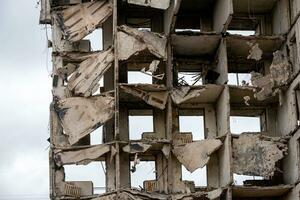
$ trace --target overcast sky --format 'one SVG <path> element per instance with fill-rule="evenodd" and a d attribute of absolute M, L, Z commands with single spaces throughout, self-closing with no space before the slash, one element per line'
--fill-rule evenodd
<path fill-rule="evenodd" d="M 45 32 L 42 27 L 38 25 L 39 8 L 35 8 L 37 0 L 11 0 L 0 2 L 0 23 L 1 27 L 0 36 L 0 66 L 1 70 L 0 75 L 1 85 L 0 83 L 1 99 L 0 109 L 1 113 L 0 130 L 1 135 L 0 144 L 0 199 L 34 199 L 47 199 L 48 195 L 48 142 L 46 141 L 49 136 L 48 131 L 48 109 L 51 98 L 50 91 L 50 78 L 46 68 L 47 56 L 46 40 Z"/>
<path fill-rule="evenodd" d="M 37 7 L 37 0 L 8 0 L 0 2 L 0 23 L 1 27 L 0 36 L 0 66 L 1 70 L 0 77 L 1 85 L 0 83 L 1 98 L 0 109 L 1 113 L 0 128 L 1 137 L 0 142 L 0 199 L 48 199 L 49 194 L 48 175 L 48 142 L 46 141 L 49 136 L 49 128 L 48 124 L 49 118 L 49 104 L 51 100 L 51 81 L 49 73 L 51 66 L 50 53 L 46 45 L 46 31 L 44 27 L 38 25 L 39 11 L 39 7 Z M 104 177 L 103 172 L 99 163 L 86 166 L 87 174 L 77 168 L 67 167 L 68 174 L 66 179 L 85 180 L 93 180 L 95 186 L 104 186 L 105 183 L 100 179 Z M 153 166 L 151 163 L 142 169 L 138 168 L 134 177 L 147 177 L 153 180 Z M 190 124 L 198 124 L 190 121 L 183 123 L 182 127 L 191 127 Z M 138 186 L 142 182 L 138 180 L 133 184 Z M 184 177 L 192 177 L 186 171 Z M 198 173 L 202 174 L 205 172 L 200 170 Z M 139 120 L 136 124 L 143 124 Z M 237 126 L 237 131 L 239 128 L 245 126 Z M 191 129 L 197 130 L 195 126 Z M 193 131 L 184 129 L 183 131 Z"/>

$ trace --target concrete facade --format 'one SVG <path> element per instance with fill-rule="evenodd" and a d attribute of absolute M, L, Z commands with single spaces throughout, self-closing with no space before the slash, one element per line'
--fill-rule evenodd
<path fill-rule="evenodd" d="M 151 199 L 270 200 L 300 200 L 300 128 L 300 74 L 300 0 L 294 0 L 103 0 L 41 0 L 40 24 L 51 24 L 52 30 L 52 39 L 48 42 L 52 52 L 53 101 L 50 106 L 50 195 L 51 199 L 91 199 L 98 200 L 121 199 Z M 66 181 L 64 166 L 69 165 L 87 165 L 92 162 L 105 162 L 106 185 L 104 194 L 95 194 L 91 180 L 81 181 Z M 143 161 L 155 163 L 155 180 L 144 180 L 142 188 L 133 188 L 131 176 Z M 197 138 L 195 133 L 182 131 L 179 119 L 183 116 L 196 117 L 201 116 L 203 120 L 203 138 Z M 244 131 L 238 134 L 234 133 L 231 122 L 232 117 L 255 118 L 259 120 L 259 131 Z M 130 132 L 130 127 L 139 125 L 130 123 L 131 116 L 151 116 L 153 120 L 153 132 L 140 130 L 138 138 L 133 138 Z M 194 181 L 182 179 L 183 166 L 190 172 L 206 167 L 206 181 L 205 186 L 196 185 Z M 91 42 L 85 38 L 98 29 L 102 29 L 103 50 L 91 50 Z M 129 75 L 132 71 L 153 80 L 149 83 L 129 83 Z M 102 143 L 92 145 L 90 134 L 102 128 Z M 251 176 L 240 185 L 236 183 L 235 175 Z M 248 76 L 249 80 L 240 79 L 241 75 Z M 235 83 L 231 83 L 232 75 L 236 79 Z M 250 35 L 240 35 L 246 30 Z M 188 75 L 192 75 L 191 81 L 187 80 Z M 205 179 L 194 175 L 194 179 Z"/>

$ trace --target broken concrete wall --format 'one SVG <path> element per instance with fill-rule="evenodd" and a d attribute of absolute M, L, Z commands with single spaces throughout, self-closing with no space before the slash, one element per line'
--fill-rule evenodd
<path fill-rule="evenodd" d="M 147 1 L 134 0 L 118 1 L 107 0 L 91 1 L 84 3 L 80 0 L 58 1 L 52 4 L 51 12 L 53 27 L 53 41 L 48 43 L 53 49 L 53 105 L 51 109 L 51 153 L 50 157 L 51 189 L 54 198 L 85 199 L 185 199 L 238 199 L 237 190 L 250 197 L 270 191 L 281 195 L 283 188 L 254 188 L 233 186 L 233 172 L 253 175 L 257 173 L 271 176 L 278 161 L 283 162 L 284 184 L 296 183 L 299 176 L 295 176 L 297 164 L 292 158 L 298 154 L 296 144 L 298 140 L 297 136 L 290 141 L 289 157 L 284 160 L 286 144 L 279 139 L 246 134 L 251 142 L 245 142 L 244 135 L 233 139 L 229 128 L 230 112 L 238 107 L 248 116 L 254 113 L 253 108 L 265 111 L 266 117 L 261 122 L 264 131 L 270 136 L 293 135 L 297 127 L 297 105 L 297 83 L 293 82 L 293 87 L 287 87 L 292 80 L 289 61 L 285 56 L 284 37 L 268 36 L 233 36 L 224 32 L 238 24 L 245 30 L 244 24 L 249 23 L 248 16 L 239 15 L 238 11 L 244 11 L 248 4 L 243 1 L 219 0 L 195 4 L 191 1 L 172 0 L 164 1 L 151 0 Z M 85 186 L 65 181 L 63 165 L 84 164 L 105 159 L 106 171 L 106 194 L 94 195 L 92 191 L 92 183 L 88 182 Z M 262 16 L 258 19 L 256 14 L 250 22 L 255 24 L 256 34 L 267 33 L 282 33 L 290 24 L 278 24 L 285 20 L 287 0 L 277 1 L 251 1 L 251 11 L 256 12 L 260 8 Z M 246 99 L 240 85 L 235 92 L 229 92 L 228 82 L 228 73 L 244 73 L 252 70 L 265 74 L 257 74 L 256 84 L 258 92 L 266 88 L 258 98 L 265 100 L 260 102 L 250 95 Z M 143 132 L 142 141 L 129 141 L 129 116 L 132 110 L 138 110 L 151 109 L 153 114 L 153 132 Z M 130 162 L 139 160 L 155 161 L 156 180 L 145 180 L 143 189 L 137 190 L 131 189 Z M 193 141 L 192 132 L 180 132 L 179 115 L 182 111 L 192 116 L 196 113 L 204 116 L 204 141 Z M 207 188 L 198 187 L 193 181 L 182 180 L 182 164 L 192 171 L 207 165 Z M 181 84 L 177 87 L 177 71 L 183 70 L 192 71 L 196 69 L 204 79 L 203 86 L 188 86 Z M 128 77 L 128 70 L 141 70 L 140 72 L 152 77 L 155 83 L 163 83 L 166 85 L 146 84 L 125 84 Z M 82 39 L 100 26 L 103 31 L 103 51 L 91 52 L 91 42 Z M 89 145 L 88 134 L 103 124 L 103 144 L 94 146 Z M 185 22 L 185 27 L 192 26 L 191 34 L 179 34 L 177 18 L 188 15 L 191 20 L 179 19 L 180 23 Z M 95 95 L 101 77 L 104 77 L 104 85 L 99 95 Z M 131 20 L 143 19 L 145 24 L 130 24 Z M 206 71 L 218 74 L 217 78 L 209 79 Z M 280 94 L 280 99 L 265 97 L 273 96 L 273 93 Z M 284 55 L 274 51 L 283 48 Z M 265 14 L 266 8 L 255 5 L 271 6 Z M 49 16 L 42 16 L 47 22 Z M 233 13 L 233 3 L 237 12 Z M 213 29 L 214 33 L 204 33 Z M 273 62 L 271 56 L 275 52 Z M 132 62 L 135 69 L 130 68 Z M 202 13 L 209 14 L 202 17 Z M 268 161 L 262 162 L 265 157 Z M 252 90 L 253 86 L 246 89 Z"/>
<path fill-rule="evenodd" d="M 275 96 L 278 92 L 278 88 L 282 87 L 282 86 L 286 85 L 291 78 L 292 73 L 292 69 L 290 64 L 286 56 L 287 55 L 284 55 L 282 51 L 277 50 L 273 54 L 273 58 L 272 62 L 270 66 L 270 74 L 268 74 L 264 76 L 262 74 L 254 72 L 251 73 L 251 81 L 253 86 L 259 88 L 255 96 L 257 99 L 261 101 L 270 97 Z"/>
<path fill-rule="evenodd" d="M 148 89 L 144 87 L 142 86 L 144 85 L 137 85 L 133 86 L 127 85 L 121 85 L 120 87 L 123 91 L 139 98 L 143 100 L 148 104 L 157 108 L 161 109 L 161 110 L 165 109 L 165 106 L 167 101 L 168 95 L 168 91 L 154 91 L 156 90 L 154 86 L 152 89 L 148 87 Z"/>
<path fill-rule="evenodd" d="M 77 142 L 82 138 L 90 133 L 99 127 L 108 120 L 113 117 L 114 113 L 114 98 L 107 96 L 98 96 L 96 97 L 87 98 L 79 97 L 73 97 L 61 100 L 57 102 L 55 109 L 58 115 L 64 129 L 64 134 L 68 136 L 68 139 L 71 145 L 75 144 Z"/>
<path fill-rule="evenodd" d="M 222 143 L 220 140 L 212 139 L 208 139 L 206 140 L 201 140 L 199 141 L 186 144 L 183 146 L 176 146 L 172 151 L 176 157 L 191 173 L 195 171 L 195 170 L 199 168 L 203 168 L 209 161 L 209 156 L 221 147 Z"/>
<path fill-rule="evenodd" d="M 96 29 L 96 27 L 101 25 L 112 13 L 112 5 L 109 1 L 105 0 L 99 0 L 101 1 L 96 1 L 74 5 L 63 10 L 59 12 L 56 19 L 63 34 L 66 39 L 72 42 L 78 41 L 82 39 L 87 35 Z"/>
<path fill-rule="evenodd" d="M 287 147 L 285 139 L 264 136 L 258 133 L 242 133 L 237 139 L 233 137 L 233 142 L 232 146 L 233 150 L 233 172 L 239 174 L 243 175 L 256 176 L 261 176 L 267 179 L 271 178 L 274 174 L 274 172 L 278 170 L 276 164 L 279 161 L 283 159 L 287 151 Z"/>
<path fill-rule="evenodd" d="M 57 167 L 58 166 L 73 164 L 79 165 L 80 164 L 86 165 L 90 163 L 92 161 L 109 152 L 110 152 L 111 147 L 110 146 L 105 144 L 100 144 L 102 145 L 98 145 L 81 149 L 73 150 L 58 150 L 60 149 L 55 150 L 54 159 L 56 163 Z"/>
<path fill-rule="evenodd" d="M 112 49 L 109 49 L 109 50 L 95 54 L 94 54 L 81 63 L 74 73 L 73 73 L 68 82 L 68 88 L 72 91 L 73 91 L 75 95 L 78 95 L 86 97 L 90 96 L 98 90 L 100 90 L 99 80 L 100 81 L 106 71 L 112 66 L 114 59 L 114 55 Z"/>
<path fill-rule="evenodd" d="M 173 88 L 173 89 L 170 93 L 172 99 L 175 104 L 180 104 L 185 102 L 196 97 L 200 96 L 202 92 L 203 92 L 207 89 L 205 88 L 192 88 L 189 86 L 184 86 L 177 88 Z"/>

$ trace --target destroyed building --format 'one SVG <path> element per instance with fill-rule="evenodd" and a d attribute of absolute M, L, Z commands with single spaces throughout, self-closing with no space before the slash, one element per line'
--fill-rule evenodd
<path fill-rule="evenodd" d="M 300 61 L 300 0 L 41 0 L 40 24 L 51 25 L 53 38 L 47 42 L 52 51 L 53 68 L 52 73 L 53 83 L 52 87 L 53 101 L 50 106 L 50 199 L 82 199 L 99 200 L 122 199 L 158 199 L 263 200 L 300 200 Z M 105 172 L 105 193 L 97 194 L 92 180 L 66 180 L 66 167 L 70 165 L 83 168 L 91 164 L 100 162 Z M 147 179 L 146 170 L 142 186 L 137 188 L 132 184 L 134 174 L 148 162 L 154 163 L 154 178 Z M 148 117 L 151 130 L 131 121 L 132 117 Z M 191 131 L 182 128 L 181 119 L 186 119 L 189 127 L 203 123 L 202 130 Z M 103 48 L 94 49 L 90 35 L 103 39 Z M 94 144 L 90 136 L 96 133 L 96 138 L 102 138 L 102 142 Z M 185 179 L 183 169 L 192 173 L 193 180 Z M 234 120 L 244 130 L 234 131 Z M 138 127 L 138 135 L 133 135 L 130 127 Z M 131 82 L 137 74 L 142 74 L 144 78 Z M 206 170 L 202 176 L 193 173 L 201 169 Z M 247 177 L 240 185 L 236 177 Z M 252 126 L 252 119 L 257 121 L 256 128 Z M 198 186 L 199 181 L 206 182 Z M 246 123 L 240 122 L 241 117 Z M 196 132 L 203 133 L 200 137 Z"/>

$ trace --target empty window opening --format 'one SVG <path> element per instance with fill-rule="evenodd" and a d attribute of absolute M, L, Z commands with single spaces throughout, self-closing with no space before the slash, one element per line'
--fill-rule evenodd
<path fill-rule="evenodd" d="M 105 191 L 106 180 L 105 171 L 106 170 L 105 166 L 105 162 L 93 162 L 86 165 L 68 165 L 64 166 L 65 172 L 65 181 L 92 181 L 93 183 L 93 189 L 95 194 L 104 193 Z"/>
<path fill-rule="evenodd" d="M 201 74 L 200 72 L 178 72 L 178 83 L 181 85 L 203 85 Z"/>
<path fill-rule="evenodd" d="M 146 31 L 151 31 L 151 19 L 147 18 L 127 18 L 126 23 L 129 27 L 130 26 L 134 28 L 138 28 L 136 29 Z"/>
<path fill-rule="evenodd" d="M 232 85 L 245 86 L 249 86 L 253 85 L 251 83 L 251 74 L 249 73 L 229 73 L 228 76 L 228 83 L 226 84 Z"/>
<path fill-rule="evenodd" d="M 91 33 L 84 38 L 84 39 L 89 40 L 90 40 L 91 46 L 91 50 L 94 51 L 98 51 L 103 50 L 103 37 L 102 30 L 103 29 L 99 28 L 97 29 L 96 29 Z"/>
<path fill-rule="evenodd" d="M 139 83 L 146 84 L 152 84 L 152 76 L 150 76 L 139 71 L 128 71 L 128 83 L 131 84 L 135 84 Z"/>
<path fill-rule="evenodd" d="M 90 144 L 93 145 L 102 144 L 103 142 L 103 126 L 102 126 L 98 128 L 91 133 L 90 134 Z"/>
<path fill-rule="evenodd" d="M 204 128 L 204 117 L 202 116 L 179 116 L 179 132 L 192 132 L 193 138 L 193 140 L 201 140 L 205 139 Z"/>
<path fill-rule="evenodd" d="M 156 180 L 156 168 L 155 161 L 139 161 L 139 163 L 134 166 L 134 162 L 132 161 L 130 162 L 131 176 L 131 187 L 138 188 L 143 188 L 143 185 L 144 181 L 149 180 Z"/>
<path fill-rule="evenodd" d="M 182 180 L 185 181 L 193 181 L 196 187 L 197 186 L 207 186 L 207 170 L 205 165 L 203 168 L 196 169 L 193 173 L 189 172 L 182 164 Z"/>
<path fill-rule="evenodd" d="M 129 139 L 132 140 L 138 140 L 142 139 L 142 134 L 145 132 L 153 132 L 154 130 L 153 119 L 153 115 L 137 115 L 139 116 L 133 115 L 135 116 L 129 116 Z M 148 112 L 152 112 L 151 110 Z"/>
<path fill-rule="evenodd" d="M 177 33 L 184 32 L 198 32 L 198 33 L 202 31 L 199 29 L 177 29 L 179 28 L 175 29 L 176 34 Z"/>
<path fill-rule="evenodd" d="M 243 116 L 230 116 L 230 127 L 231 133 L 238 134 L 240 134 L 244 132 L 261 132 L 261 123 L 260 116 L 255 117 Z"/>
<path fill-rule="evenodd" d="M 255 176 L 239 175 L 234 173 L 233 175 L 234 181 L 234 185 L 244 185 L 244 181 L 249 180 L 263 180 L 264 178 L 260 176 Z"/>
<path fill-rule="evenodd" d="M 253 30 L 228 30 L 227 32 L 231 34 L 240 35 L 244 36 L 248 36 L 255 35 L 255 31 Z"/>

